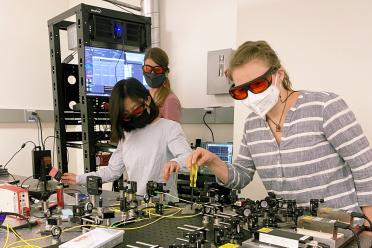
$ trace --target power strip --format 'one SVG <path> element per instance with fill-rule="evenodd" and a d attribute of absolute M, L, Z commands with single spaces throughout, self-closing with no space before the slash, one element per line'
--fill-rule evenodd
<path fill-rule="evenodd" d="M 116 246 L 123 242 L 123 238 L 124 232 L 123 230 L 118 230 L 102 228 L 96 228 L 69 241 L 59 246 L 59 248 L 77 248 L 75 247 L 84 248 L 111 248 Z"/>
<path fill-rule="evenodd" d="M 294 232 L 286 231 L 278 229 L 273 229 L 265 227 L 258 230 L 259 234 L 259 241 L 265 243 L 269 244 L 276 245 L 288 248 L 296 248 L 300 247 L 300 244 L 303 244 L 312 240 L 311 236 L 299 234 Z"/>
<path fill-rule="evenodd" d="M 5 176 L 9 175 L 9 173 L 7 169 L 6 168 L 2 168 L 2 166 L 0 166 L 0 176 Z"/>

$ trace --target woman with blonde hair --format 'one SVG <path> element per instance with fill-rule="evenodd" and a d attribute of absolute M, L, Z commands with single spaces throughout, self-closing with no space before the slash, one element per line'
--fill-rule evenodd
<path fill-rule="evenodd" d="M 233 84 L 229 91 L 232 98 L 242 102 L 251 112 L 247 112 L 240 148 L 234 163 L 230 166 L 226 165 L 218 156 L 202 148 L 196 149 L 188 159 L 186 164 L 189 168 L 194 164 L 207 166 L 216 176 L 220 184 L 230 188 L 238 189 L 243 188 L 253 180 L 253 176 L 257 171 L 267 191 L 285 199 L 295 199 L 298 206 L 309 206 L 310 199 L 324 199 L 325 204 L 329 207 L 354 211 L 364 214 L 372 220 L 372 150 L 366 137 L 352 112 L 341 97 L 331 92 L 320 92 L 304 90 L 294 91 L 286 70 L 282 65 L 276 53 L 266 41 L 247 41 L 238 48 L 230 62 L 228 75 Z"/>

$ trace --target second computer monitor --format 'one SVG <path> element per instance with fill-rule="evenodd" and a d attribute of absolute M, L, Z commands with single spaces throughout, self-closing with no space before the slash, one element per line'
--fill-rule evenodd
<path fill-rule="evenodd" d="M 104 48 L 93 47 L 85 46 L 85 59 L 86 81 L 87 96 L 110 96 L 113 86 L 119 81 L 126 78 L 133 77 L 140 81 L 146 87 L 148 87 L 143 77 L 142 68 L 144 61 L 144 53 L 134 52 Z"/>
<path fill-rule="evenodd" d="M 231 143 L 206 143 L 205 146 L 207 150 L 217 155 L 221 160 L 230 165 L 231 165 L 233 161 L 232 156 L 233 158 L 233 144 Z"/>

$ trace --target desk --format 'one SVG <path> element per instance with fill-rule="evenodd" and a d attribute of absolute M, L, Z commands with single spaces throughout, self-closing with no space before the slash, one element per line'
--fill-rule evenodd
<path fill-rule="evenodd" d="M 175 243 L 177 237 L 182 238 L 185 231 L 176 228 L 179 226 L 183 226 L 185 224 L 201 227 L 202 226 L 201 215 L 191 218 L 174 219 L 168 218 L 163 218 L 148 226 L 133 230 L 125 230 L 124 239 L 123 244 L 117 247 L 127 247 L 124 245 L 132 245 L 136 246 L 136 241 L 139 241 L 152 244 L 161 245 L 166 248 L 171 244 Z M 25 228 L 18 231 L 22 238 L 26 239 L 39 238 L 40 236 L 40 230 L 44 230 L 44 224 L 33 227 L 31 230 Z M 110 206 L 114 204 L 116 200 L 117 193 L 113 192 L 105 191 L 103 192 L 104 206 Z M 80 227 L 61 234 L 61 241 L 64 242 L 80 235 L 81 234 Z M 50 237 L 33 242 L 34 245 L 45 247 L 57 247 L 59 246 L 54 244 L 53 239 Z M 361 237 L 362 248 L 372 248 L 372 237 L 367 237 L 362 234 Z M 157 219 L 145 220 L 134 224 L 130 224 L 125 227 L 137 227 L 142 226 L 156 220 Z M 6 230 L 0 230 L 0 248 L 5 244 Z M 13 234 L 10 234 L 8 244 L 18 241 Z M 65 221 L 62 225 L 63 229 L 73 227 L 73 225 Z M 31 179 L 27 184 L 31 185 L 31 188 L 37 184 L 37 180 Z M 7 182 L 11 178 L 5 178 L 0 178 L 0 183 Z M 211 230 L 208 234 L 209 240 L 213 240 L 213 233 Z M 353 248 L 357 247 L 355 243 L 353 243 L 345 247 Z M 24 177 L 17 177 L 17 179 L 24 180 Z M 24 243 L 20 242 L 15 245 L 23 245 Z M 211 226 L 206 227 L 212 230 Z M 207 245 L 208 248 L 211 245 Z"/>

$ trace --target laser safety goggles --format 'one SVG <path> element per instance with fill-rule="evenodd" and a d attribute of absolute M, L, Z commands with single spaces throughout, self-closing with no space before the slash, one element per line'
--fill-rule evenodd
<path fill-rule="evenodd" d="M 128 113 L 124 113 L 123 115 L 123 119 L 124 121 L 128 121 L 132 119 L 133 118 L 135 118 L 141 116 L 145 110 L 145 104 L 142 104 L 140 105 L 133 110 L 132 112 Z"/>
<path fill-rule="evenodd" d="M 152 73 L 152 72 L 156 74 L 163 74 L 167 72 L 168 68 L 165 68 L 161 66 L 157 66 L 143 65 L 142 68 L 144 73 Z"/>
<path fill-rule="evenodd" d="M 246 83 L 242 84 L 238 86 L 232 85 L 229 91 L 229 93 L 232 97 L 233 98 L 237 100 L 242 100 L 248 97 L 248 91 L 250 91 L 255 94 L 257 94 L 261 93 L 267 89 L 271 85 L 272 81 L 272 75 L 275 71 L 276 70 L 272 67 L 262 75 Z"/>

